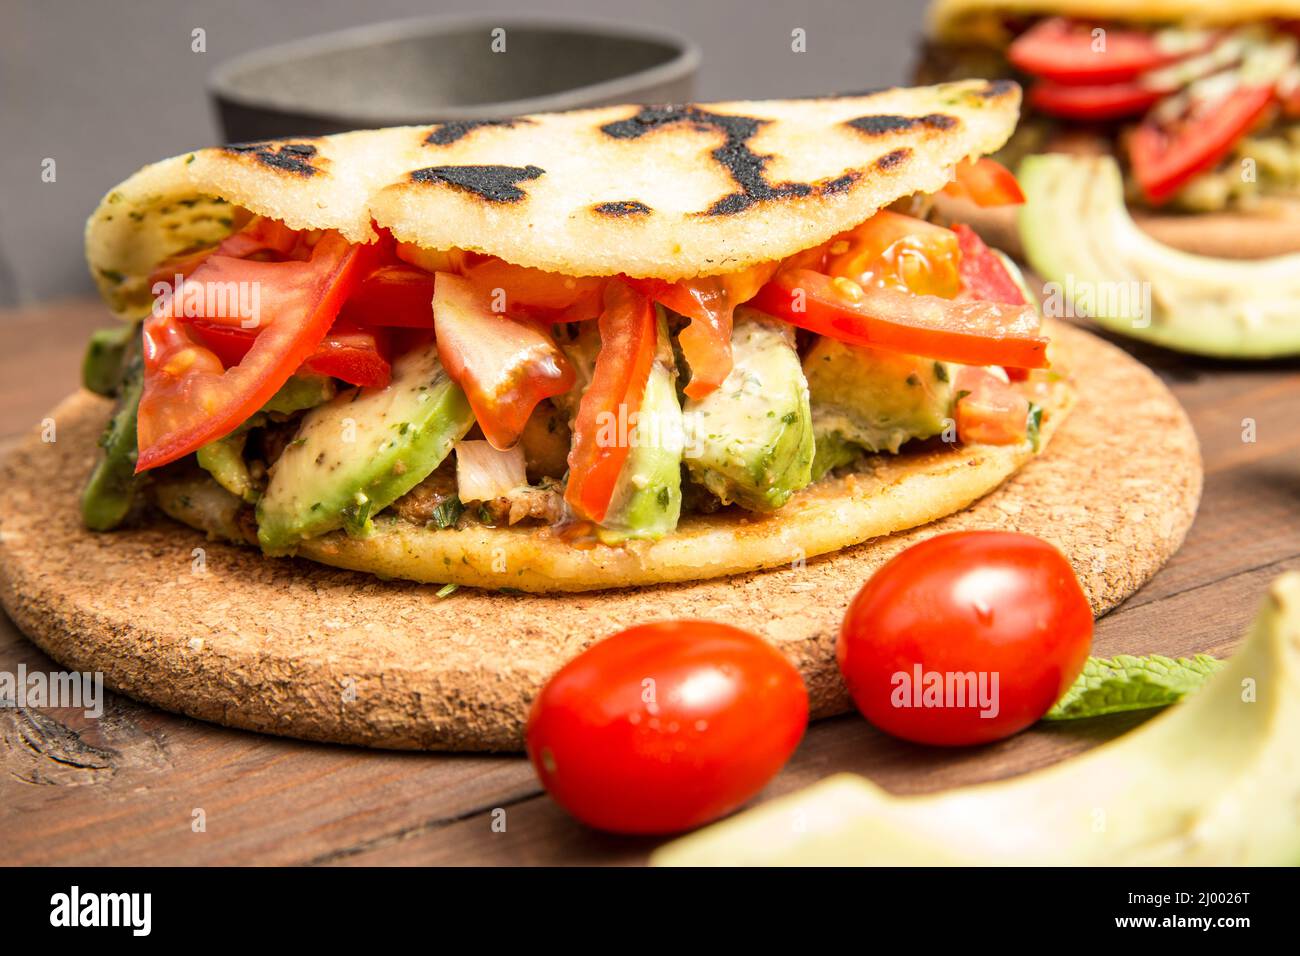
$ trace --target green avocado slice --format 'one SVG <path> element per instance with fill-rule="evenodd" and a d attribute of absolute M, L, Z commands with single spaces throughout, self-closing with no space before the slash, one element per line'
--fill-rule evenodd
<path fill-rule="evenodd" d="M 340 528 L 361 536 L 372 530 L 371 517 L 426 478 L 474 424 L 473 413 L 461 389 L 451 380 L 439 362 L 435 345 L 431 343 L 402 356 L 394 364 L 388 387 L 351 389 L 306 412 L 296 436 L 270 470 L 267 489 L 257 505 L 258 537 L 263 550 L 272 554 L 290 553 L 301 540 Z"/>
<path fill-rule="evenodd" d="M 1085 314 L 1109 330 L 1183 352 L 1226 358 L 1266 358 L 1300 354 L 1300 254 L 1257 260 L 1225 260 L 1189 254 L 1160 243 L 1136 225 L 1125 207 L 1120 169 L 1112 157 L 1087 157 L 1048 154 L 1026 157 L 1017 175 L 1027 198 L 1019 213 L 1019 230 L 1028 261 L 1045 281 L 1043 311 L 1050 316 Z"/>

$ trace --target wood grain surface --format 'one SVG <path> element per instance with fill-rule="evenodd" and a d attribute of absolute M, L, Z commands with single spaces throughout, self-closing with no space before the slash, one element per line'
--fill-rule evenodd
<path fill-rule="evenodd" d="M 315 863 L 320 864 L 641 863 L 657 841 L 605 837 L 572 821 L 540 792 L 530 767 L 521 757 L 380 752 L 256 735 L 173 716 L 110 694 L 103 718 L 90 721 L 74 710 L 0 708 L 0 840 L 10 863 Z M 1201 444 L 1206 476 L 1201 509 L 1183 547 L 1149 583 L 1098 623 L 1093 652 L 1229 653 L 1254 612 L 1266 581 L 1300 564 L 1300 362 L 1249 365 L 1193 360 L 1126 344 L 1167 382 L 1188 411 Z M 815 722 L 794 758 L 758 800 L 803 787 L 836 770 L 856 771 L 901 794 L 1005 777 L 1057 761 L 1122 732 L 1142 718 L 1129 716 L 1031 730 L 1005 742 L 961 751 L 934 750 L 893 741 L 852 715 Z M 100 305 L 75 302 L 0 315 L 0 390 L 6 415 L 0 440 L 25 432 L 64 394 L 75 373 L 85 332 L 104 321 Z M 6 621 L 0 624 L 0 670 L 58 668 Z"/>

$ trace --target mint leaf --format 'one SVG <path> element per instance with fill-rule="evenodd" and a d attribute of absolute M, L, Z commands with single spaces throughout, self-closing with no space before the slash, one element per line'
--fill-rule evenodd
<path fill-rule="evenodd" d="M 1075 682 L 1043 719 L 1062 720 L 1085 718 L 1126 711 L 1168 706 L 1199 687 L 1225 662 L 1208 655 L 1199 654 L 1192 658 L 1174 659 L 1155 654 L 1142 657 L 1119 655 L 1112 659 L 1089 658 Z"/>

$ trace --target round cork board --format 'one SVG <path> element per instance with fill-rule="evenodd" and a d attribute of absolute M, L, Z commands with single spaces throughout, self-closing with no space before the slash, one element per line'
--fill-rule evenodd
<path fill-rule="evenodd" d="M 107 685 L 129 696 L 203 720 L 280 735 L 381 747 L 456 750 L 519 750 L 529 703 L 546 677 L 596 639 L 631 624 L 669 617 L 712 618 L 750 629 L 779 646 L 801 668 L 816 717 L 850 708 L 835 665 L 834 644 L 842 612 L 867 575 L 903 548 L 934 533 L 971 528 L 1015 529 L 1043 536 L 1068 555 L 1098 615 L 1130 595 L 1176 551 L 1193 519 L 1203 481 L 1196 438 L 1180 405 L 1150 371 L 1121 351 L 1077 329 L 1057 327 L 1079 387 L 1079 401 L 1044 455 L 967 510 L 917 529 L 879 539 L 791 568 L 690 584 L 580 594 L 518 595 L 463 589 L 441 600 L 432 586 L 393 582 L 295 560 L 268 560 L 252 549 L 223 545 L 159 516 L 147 526 L 110 534 L 93 534 L 80 527 L 78 496 L 97 452 L 95 441 L 109 411 L 108 402 L 82 392 L 54 410 L 58 441 L 24 440 L 0 467 L 0 599 L 19 627 L 66 668 L 103 672 Z"/>

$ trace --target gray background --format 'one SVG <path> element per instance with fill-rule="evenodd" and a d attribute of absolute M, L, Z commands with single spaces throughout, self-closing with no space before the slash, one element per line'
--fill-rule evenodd
<path fill-rule="evenodd" d="M 205 94 L 206 73 L 219 62 L 253 48 L 310 34 L 386 19 L 437 14 L 546 14 L 668 29 L 692 37 L 704 53 L 696 90 L 699 98 L 745 98 L 843 91 L 902 82 L 911 68 L 924 11 L 920 0 L 825 0 L 799 3 L 776 0 L 569 0 L 448 2 L 399 0 L 0 0 L 0 306 L 87 293 L 92 288 L 82 260 L 81 231 L 85 218 L 108 189 L 146 163 L 219 140 L 215 118 Z M 789 39 L 795 26 L 806 30 L 807 53 L 791 53 Z M 47 156 L 57 161 L 57 182 L 42 183 L 41 162 Z M 191 52 L 191 29 L 206 29 L 207 52 Z"/>

